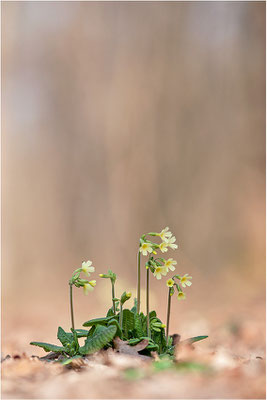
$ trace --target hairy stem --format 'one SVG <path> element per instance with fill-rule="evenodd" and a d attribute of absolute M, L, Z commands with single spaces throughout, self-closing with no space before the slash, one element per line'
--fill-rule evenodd
<path fill-rule="evenodd" d="M 113 281 L 111 281 L 112 287 L 112 296 L 113 310 L 115 316 L 116 314 L 116 304 L 114 299 L 115 297 L 115 285 Z"/>
<path fill-rule="evenodd" d="M 74 324 L 74 319 L 73 304 L 73 298 L 72 289 L 72 285 L 71 283 L 69 284 L 70 288 L 70 302 L 71 318 L 71 323 L 73 331 L 75 329 Z"/>
<path fill-rule="evenodd" d="M 149 312 L 149 275 L 150 271 L 148 267 L 147 271 L 147 275 L 146 288 L 146 306 L 147 322 L 147 336 L 150 337 L 150 329 Z"/>
<path fill-rule="evenodd" d="M 167 316 L 166 331 L 167 345 L 168 345 L 169 329 L 170 318 L 171 302 L 171 288 L 169 288 L 168 301 L 167 312 Z"/>
<path fill-rule="evenodd" d="M 141 283 L 141 269 L 140 264 L 141 258 L 141 254 L 138 248 L 138 263 L 137 280 L 137 314 L 141 313 L 140 312 L 140 301 Z"/>

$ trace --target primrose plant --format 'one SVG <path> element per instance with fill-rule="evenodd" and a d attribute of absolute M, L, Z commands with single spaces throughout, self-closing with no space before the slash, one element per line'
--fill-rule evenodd
<path fill-rule="evenodd" d="M 70 332 L 66 332 L 62 327 L 58 328 L 57 338 L 61 341 L 61 346 L 40 342 L 31 342 L 32 345 L 38 346 L 51 353 L 43 359 L 49 360 L 54 359 L 66 364 L 70 363 L 75 358 L 84 357 L 102 349 L 115 348 L 119 338 L 130 346 L 134 346 L 142 342 L 142 354 L 150 356 L 152 351 L 157 352 L 160 357 L 166 355 L 173 357 L 174 351 L 173 339 L 169 335 L 171 307 L 171 301 L 176 289 L 178 301 L 187 298 L 183 290 L 191 285 L 192 276 L 175 274 L 165 282 L 168 288 L 167 316 L 165 325 L 158 317 L 156 311 L 150 309 L 149 297 L 150 285 L 150 275 L 159 280 L 170 272 L 175 272 L 177 262 L 172 258 L 157 257 L 157 253 L 166 253 L 170 250 L 178 249 L 175 236 L 173 236 L 168 227 L 159 232 L 151 232 L 142 235 L 139 241 L 137 268 L 137 296 L 131 309 L 125 308 L 125 305 L 133 295 L 125 290 L 120 296 L 116 298 L 115 289 L 117 275 L 110 269 L 105 273 L 98 274 L 100 278 L 109 279 L 111 284 L 111 303 L 105 317 L 97 318 L 86 321 L 83 326 L 90 329 L 76 329 L 74 320 L 73 287 L 82 288 L 85 295 L 92 291 L 96 285 L 96 280 L 90 280 L 82 278 L 83 273 L 88 279 L 95 270 L 90 260 L 83 262 L 81 267 L 74 271 L 69 281 L 70 295 L 70 309 L 71 325 Z M 141 286 L 141 277 L 142 267 L 146 273 L 146 312 L 142 313 L 140 300 Z M 186 340 L 192 343 L 206 338 L 208 336 L 198 336 Z M 78 340 L 82 338 L 86 338 L 82 346 Z M 159 244 L 154 240 L 160 240 Z M 141 255 L 144 259 L 143 263 Z"/>

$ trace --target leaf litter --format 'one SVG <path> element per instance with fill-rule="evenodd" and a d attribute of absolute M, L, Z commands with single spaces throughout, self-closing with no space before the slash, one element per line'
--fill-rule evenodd
<path fill-rule="evenodd" d="M 232 339 L 222 345 L 213 346 L 209 342 L 200 344 L 195 341 L 181 340 L 179 334 L 173 338 L 175 343 L 174 362 L 167 356 L 160 356 L 155 352 L 151 352 L 152 358 L 141 354 L 148 344 L 148 340 L 144 340 L 132 346 L 117 337 L 114 340 L 114 348 L 109 348 L 90 355 L 74 357 L 64 364 L 58 362 L 62 356 L 58 353 L 52 352 L 43 357 L 32 356 L 16 353 L 2 357 L 2 399 L 26 398 L 51 399 L 64 398 L 68 399 L 135 398 L 161 399 L 166 398 L 174 399 L 179 398 L 265 398 L 265 363 L 264 350 L 257 347 L 247 352 L 243 343 L 244 355 L 239 353 L 243 344 L 237 341 L 242 339 L 235 335 L 236 347 L 232 347 Z"/>

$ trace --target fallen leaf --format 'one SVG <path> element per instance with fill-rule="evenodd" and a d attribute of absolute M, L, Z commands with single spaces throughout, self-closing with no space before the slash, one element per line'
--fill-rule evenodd
<path fill-rule="evenodd" d="M 122 340 L 118 337 L 117 337 L 113 339 L 113 341 L 115 350 L 122 354 L 126 354 L 134 356 L 142 357 L 144 359 L 150 359 L 150 357 L 142 355 L 139 354 L 140 351 L 144 350 L 147 346 L 149 342 L 147 339 L 144 339 L 136 345 L 132 346 L 128 344 L 128 341 L 124 341 Z"/>

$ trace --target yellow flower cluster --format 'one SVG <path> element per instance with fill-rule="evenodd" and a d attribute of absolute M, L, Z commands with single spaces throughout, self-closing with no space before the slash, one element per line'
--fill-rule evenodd
<path fill-rule="evenodd" d="M 174 293 L 174 287 L 176 287 L 178 292 L 177 298 L 179 299 L 177 300 L 181 300 L 186 298 L 186 296 L 183 292 L 181 288 L 174 280 L 175 279 L 168 279 L 166 282 L 167 287 L 171 288 L 170 289 L 170 295 L 172 296 Z M 187 285 L 188 287 L 192 285 L 191 279 L 193 278 L 187 274 L 186 274 L 183 276 L 176 275 L 172 278 L 175 278 L 179 279 L 181 285 L 184 289 Z"/>
<path fill-rule="evenodd" d="M 84 272 L 86 276 L 88 276 L 89 277 L 92 272 L 95 272 L 95 268 L 92 265 L 92 261 L 88 260 L 87 262 L 83 262 L 82 265 L 82 272 Z M 83 290 L 85 295 L 88 295 L 89 292 L 93 290 L 96 285 L 96 280 L 92 280 L 83 284 Z"/>
<path fill-rule="evenodd" d="M 166 276 L 169 271 L 174 271 L 176 267 L 177 263 L 173 258 L 169 258 L 166 260 L 163 258 L 154 258 L 152 254 L 156 254 L 156 250 L 159 249 L 162 253 L 166 253 L 170 249 L 175 250 L 179 247 L 176 243 L 176 238 L 169 229 L 169 227 L 167 227 L 158 232 L 151 232 L 142 236 L 140 240 L 139 252 L 144 256 L 149 256 L 148 262 L 146 264 L 146 268 L 150 269 L 156 279 L 159 280 L 164 276 Z M 180 287 L 186 288 L 184 287 L 191 286 L 192 282 L 191 281 L 192 277 L 187 274 L 183 275 L 185 276 L 176 275 L 172 278 L 167 280 L 166 284 L 170 289 L 170 294 L 173 295 L 174 293 L 174 287 L 176 287 L 178 292 L 178 300 L 185 299 L 185 295 Z M 155 243 L 147 239 L 146 240 L 146 236 L 158 237 L 163 241 L 159 244 Z M 179 279 L 179 285 L 175 281 L 174 279 Z"/>
<path fill-rule="evenodd" d="M 74 271 L 69 283 L 72 285 L 74 285 L 79 288 L 79 287 L 83 287 L 84 294 L 87 295 L 96 285 L 96 280 L 92 280 L 90 281 L 83 279 L 80 278 L 80 274 L 83 272 L 88 278 L 95 270 L 95 269 L 92 265 L 92 261 L 89 260 L 87 261 L 82 262 L 82 266 Z"/>
<path fill-rule="evenodd" d="M 158 247 L 161 251 L 163 253 L 167 252 L 169 248 L 173 250 L 177 249 L 178 247 L 176 243 L 175 245 L 176 239 L 176 237 L 172 235 L 173 234 L 169 231 L 169 227 L 165 227 L 162 231 L 158 233 L 154 233 L 154 232 L 148 234 L 148 235 L 160 237 L 163 241 L 159 244 L 154 243 L 145 239 L 145 235 L 143 235 L 144 238 L 140 240 L 140 245 L 139 250 L 142 254 L 143 256 L 147 256 L 147 255 L 152 253 L 156 254 L 156 250 Z"/>

